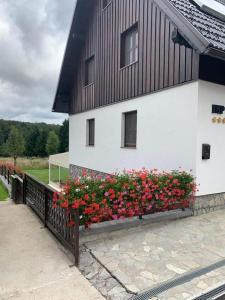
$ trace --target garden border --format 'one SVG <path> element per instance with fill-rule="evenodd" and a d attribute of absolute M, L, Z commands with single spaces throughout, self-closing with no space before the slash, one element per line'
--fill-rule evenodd
<path fill-rule="evenodd" d="M 163 222 L 181 219 L 193 216 L 195 215 L 191 209 L 180 210 L 182 209 L 173 210 L 169 211 L 156 213 L 148 215 L 144 215 L 141 220 L 137 217 L 128 218 L 121 220 L 108 221 L 106 222 L 96 224 L 92 224 L 89 230 L 85 229 L 84 226 L 80 226 L 80 245 L 100 239 L 103 239 L 109 236 L 109 234 L 118 231 L 135 228 L 139 226 L 142 226 L 150 224 Z"/>

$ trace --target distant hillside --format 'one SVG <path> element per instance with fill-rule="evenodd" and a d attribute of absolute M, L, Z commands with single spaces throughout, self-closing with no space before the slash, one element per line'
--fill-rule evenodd
<path fill-rule="evenodd" d="M 38 156 L 43 157 L 47 156 L 46 149 L 46 144 L 48 135 L 50 131 L 54 131 L 59 139 L 59 147 L 58 152 L 63 152 L 68 151 L 68 120 L 65 120 L 62 126 L 53 124 L 39 123 L 20 122 L 16 121 L 11 121 L 0 119 L 0 156 L 9 156 L 7 149 L 7 142 L 9 135 L 12 126 L 16 127 L 22 134 L 25 140 L 25 150 L 24 155 L 29 157 Z"/>

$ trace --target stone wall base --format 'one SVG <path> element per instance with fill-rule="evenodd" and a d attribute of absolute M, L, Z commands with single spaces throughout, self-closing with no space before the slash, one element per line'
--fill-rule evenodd
<path fill-rule="evenodd" d="M 104 178 L 109 175 L 110 174 L 108 174 L 98 171 L 90 169 L 87 169 L 87 168 L 74 165 L 71 164 L 70 167 L 70 175 L 73 179 L 74 178 L 81 176 L 84 171 L 88 174 L 87 175 L 94 177 L 101 176 L 103 178 Z"/>
<path fill-rule="evenodd" d="M 211 212 L 216 210 L 225 209 L 225 193 L 217 193 L 219 194 L 215 194 L 200 196 L 195 197 L 195 200 L 192 206 L 193 211 L 194 215 L 199 215 Z"/>

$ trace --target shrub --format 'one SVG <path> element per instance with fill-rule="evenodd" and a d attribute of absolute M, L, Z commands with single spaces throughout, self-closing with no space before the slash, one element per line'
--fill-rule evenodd
<path fill-rule="evenodd" d="M 147 214 L 177 209 L 183 209 L 189 207 L 191 199 L 192 199 L 196 190 L 196 185 L 193 176 L 186 172 L 176 171 L 169 173 L 164 172 L 160 174 L 157 170 L 149 171 L 144 169 L 140 171 L 125 172 L 122 174 L 117 174 L 109 176 L 104 179 L 100 177 L 89 177 L 85 175 L 79 178 L 73 180 L 69 180 L 61 193 L 54 193 L 53 204 L 54 207 L 60 206 L 67 210 L 70 219 L 69 226 L 74 225 L 73 215 L 73 210 L 78 209 L 80 216 L 80 224 L 88 227 L 92 224 L 112 220 L 122 219 L 137 216 L 141 217 Z"/>

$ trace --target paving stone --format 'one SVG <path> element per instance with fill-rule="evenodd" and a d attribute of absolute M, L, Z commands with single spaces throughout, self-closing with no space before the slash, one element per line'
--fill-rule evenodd
<path fill-rule="evenodd" d="M 111 275 L 115 277 L 126 286 L 127 290 L 136 291 L 143 291 L 161 283 L 175 278 L 188 272 L 205 267 L 218 261 L 225 258 L 225 241 L 224 237 L 225 223 L 225 210 L 214 212 L 196 217 L 192 217 L 185 219 L 143 226 L 143 227 L 116 233 L 110 238 L 88 243 L 88 247 L 101 263 L 110 271 Z M 167 291 L 167 293 L 160 295 L 159 299 L 166 300 L 170 298 L 182 300 L 183 299 L 190 299 L 202 293 L 207 289 L 213 288 L 224 280 L 225 282 L 225 267 L 204 275 L 200 278 L 194 279 L 189 283 Z M 116 291 L 121 295 L 118 291 L 122 287 L 118 285 L 109 292 Z M 133 290 L 132 286 L 136 287 Z"/>
<path fill-rule="evenodd" d="M 170 270 L 178 274 L 182 274 L 186 272 L 186 270 L 182 269 L 171 264 L 167 264 L 166 267 Z"/>

